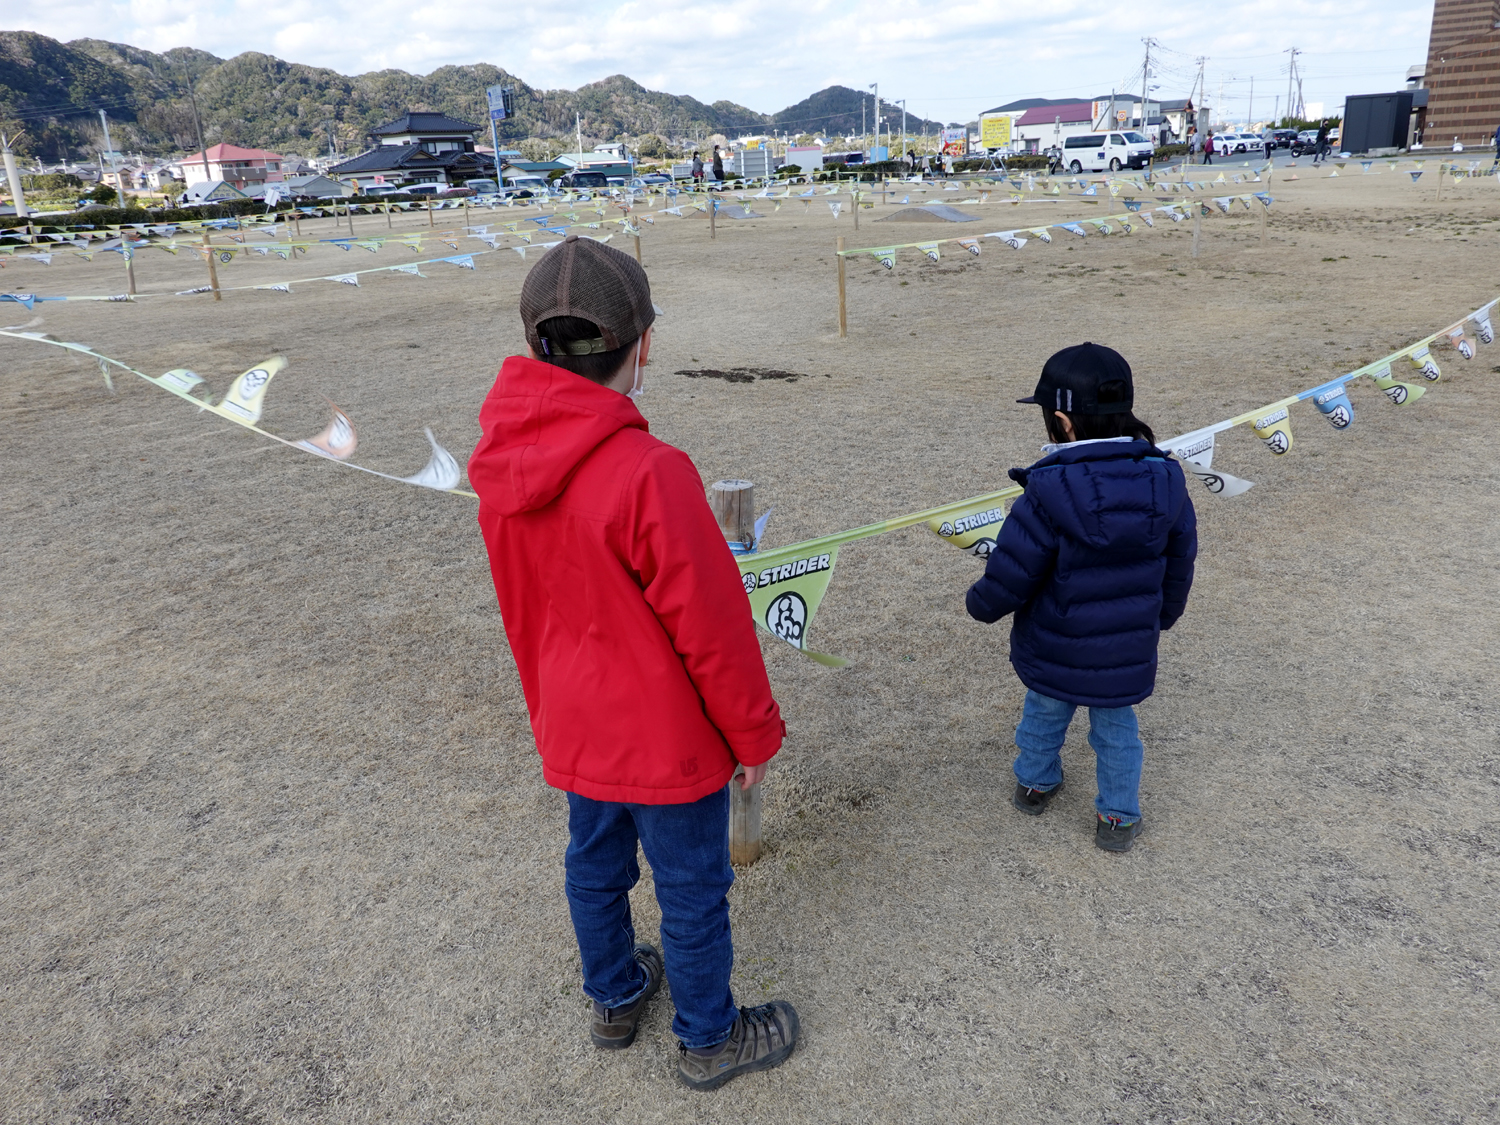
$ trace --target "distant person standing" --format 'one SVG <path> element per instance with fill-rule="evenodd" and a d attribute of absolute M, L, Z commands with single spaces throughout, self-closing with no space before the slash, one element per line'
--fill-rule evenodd
<path fill-rule="evenodd" d="M 715 145 L 713 149 L 712 158 L 712 170 L 714 178 L 721 187 L 725 177 L 725 172 L 724 168 L 723 157 L 720 146 Z"/>
<path fill-rule="evenodd" d="M 695 150 L 692 155 L 692 169 L 691 173 L 695 189 L 701 189 L 703 185 L 704 173 L 704 163 L 701 157 L 701 153 Z"/>
<path fill-rule="evenodd" d="M 1276 139 L 1274 131 L 1268 129 L 1263 136 L 1263 143 L 1266 160 L 1269 166 L 1273 158 L 1276 146 Z"/>
<path fill-rule="evenodd" d="M 1186 159 L 1188 163 L 1194 162 L 1198 157 L 1201 152 L 1202 145 L 1200 136 L 1197 132 L 1196 127 L 1190 127 L 1186 139 L 1186 143 L 1188 147 L 1188 153 Z"/>
<path fill-rule="evenodd" d="M 1314 162 L 1315 165 L 1326 158 L 1330 150 L 1329 139 L 1329 128 L 1326 121 L 1321 121 L 1316 136 Z"/>
<path fill-rule="evenodd" d="M 1211 129 L 1206 134 L 1203 144 L 1203 149 L 1202 164 L 1211 166 L 1214 153 L 1214 141 Z"/>

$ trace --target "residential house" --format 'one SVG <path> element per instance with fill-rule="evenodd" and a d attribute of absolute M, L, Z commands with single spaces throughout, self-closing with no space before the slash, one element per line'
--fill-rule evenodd
<path fill-rule="evenodd" d="M 327 168 L 328 176 L 366 188 L 389 185 L 437 184 L 447 186 L 461 186 L 467 179 L 495 177 L 495 161 L 492 155 L 476 151 L 475 136 L 482 127 L 437 113 L 409 112 L 400 118 L 377 127 L 369 136 L 374 146 L 358 156 Z"/>
<path fill-rule="evenodd" d="M 224 181 L 241 190 L 260 184 L 283 181 L 282 157 L 276 153 L 224 144 L 208 147 L 206 154 L 201 152 L 188 155 L 178 161 L 185 181 L 189 186 L 206 181 Z"/>

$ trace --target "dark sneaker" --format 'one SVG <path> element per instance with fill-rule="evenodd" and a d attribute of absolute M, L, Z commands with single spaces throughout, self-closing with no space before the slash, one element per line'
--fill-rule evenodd
<path fill-rule="evenodd" d="M 1107 818 L 1097 814 L 1095 845 L 1104 850 L 1114 852 L 1128 852 L 1133 846 L 1135 839 L 1143 829 L 1143 822 L 1139 819 L 1133 822 L 1123 822 L 1116 818 Z"/>
<path fill-rule="evenodd" d="M 597 1001 L 592 1006 L 591 1040 L 595 1046 L 607 1049 L 622 1049 L 630 1046 L 636 1036 L 638 1022 L 648 1002 L 658 992 L 664 977 L 664 964 L 660 954 L 651 944 L 639 943 L 634 946 L 634 957 L 646 973 L 648 982 L 645 991 L 630 1005 L 607 1010 Z"/>
<path fill-rule="evenodd" d="M 710 1090 L 718 1088 L 739 1074 L 769 1069 L 782 1063 L 792 1052 L 799 1034 L 799 1021 L 795 1009 L 783 1000 L 756 1007 L 740 1009 L 740 1015 L 728 1039 L 711 1055 L 696 1054 L 683 1046 L 679 1047 L 678 1077 L 686 1085 L 697 1090 Z"/>
<path fill-rule="evenodd" d="M 1058 785 L 1049 790 L 1033 789 L 1018 783 L 1013 798 L 1013 804 L 1016 809 L 1029 815 L 1041 815 L 1045 810 L 1049 802 L 1063 790 L 1064 782 L 1060 781 Z"/>

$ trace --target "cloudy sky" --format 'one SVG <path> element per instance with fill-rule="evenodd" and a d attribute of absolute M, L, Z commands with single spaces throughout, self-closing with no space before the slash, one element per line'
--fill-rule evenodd
<path fill-rule="evenodd" d="M 1433 3 L 1392 0 L 1225 0 L 1213 5 L 1166 0 L 1145 4 L 1074 0 L 873 3 L 868 0 L 685 0 L 458 3 L 449 0 L 184 0 L 48 0 L 1 19 L 7 28 L 31 30 L 65 40 L 89 35 L 157 50 L 190 45 L 227 57 L 251 50 L 351 73 L 391 67 L 423 74 L 442 65 L 489 61 L 542 88 L 571 88 L 621 72 L 652 88 L 712 101 L 726 98 L 763 112 L 775 111 L 833 83 L 860 88 L 878 81 L 882 98 L 906 99 L 912 112 L 944 120 L 970 120 L 981 110 L 1020 97 L 1095 96 L 1116 86 L 1140 91 L 1144 35 L 1162 44 L 1153 97 L 1186 97 L 1196 75 L 1198 56 L 1206 56 L 1206 88 L 1236 118 L 1244 118 L 1253 91 L 1256 118 L 1265 116 L 1276 96 L 1286 105 L 1288 47 L 1302 49 L 1303 98 L 1335 110 L 1346 94 L 1399 89 L 1407 67 L 1424 62 Z"/>

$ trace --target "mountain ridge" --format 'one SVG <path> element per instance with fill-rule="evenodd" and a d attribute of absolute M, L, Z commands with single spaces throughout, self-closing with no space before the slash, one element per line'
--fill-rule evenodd
<path fill-rule="evenodd" d="M 543 90 L 490 63 L 442 66 L 424 76 L 391 68 L 352 76 L 249 51 L 226 59 L 185 46 L 158 53 L 111 41 L 83 38 L 64 43 L 33 32 L 0 30 L 0 121 L 27 130 L 18 151 L 46 160 L 77 159 L 103 147 L 97 109 L 107 110 L 115 149 L 160 153 L 198 148 L 192 100 L 201 116 L 204 140 L 308 155 L 334 147 L 343 152 L 362 152 L 370 129 L 409 110 L 435 110 L 482 125 L 487 119 L 484 88 L 500 83 L 515 87 L 516 116 L 497 127 L 501 142 L 552 149 L 570 148 L 578 115 L 586 143 L 623 139 L 655 146 L 663 138 L 697 144 L 717 133 L 731 136 L 764 131 L 851 133 L 860 130 L 862 106 L 874 126 L 868 95 L 834 85 L 774 114 L 763 114 L 725 99 L 708 104 L 691 97 L 649 90 L 625 75 L 613 75 L 572 90 Z M 881 117 L 894 134 L 901 127 L 901 111 L 883 102 Z M 913 132 L 934 132 L 942 123 L 908 117 L 908 129 Z"/>

